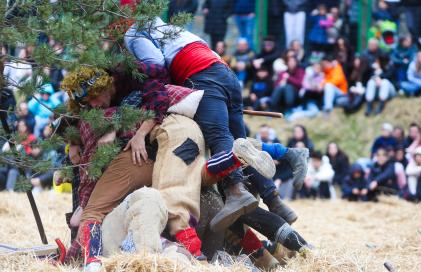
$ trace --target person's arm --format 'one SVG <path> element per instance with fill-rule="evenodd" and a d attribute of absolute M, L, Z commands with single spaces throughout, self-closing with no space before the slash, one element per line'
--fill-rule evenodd
<path fill-rule="evenodd" d="M 375 180 L 380 184 L 381 184 L 391 179 L 395 179 L 396 175 L 395 176 L 394 165 L 393 163 L 389 163 L 386 169 L 381 173 L 375 177 Z"/>
<path fill-rule="evenodd" d="M 295 74 L 293 75 L 290 74 L 290 75 L 287 80 L 287 82 L 293 85 L 298 89 L 301 89 L 302 87 L 304 75 L 304 70 L 300 68 L 297 68 L 297 70 Z"/>
<path fill-rule="evenodd" d="M 146 135 L 150 133 L 153 128 L 156 124 L 157 123 L 153 120 L 146 120 L 148 121 L 144 121 L 134 136 L 130 139 L 128 143 L 124 149 L 124 151 L 126 151 L 130 149 L 132 150 L 132 160 L 134 164 L 142 165 L 142 158 L 145 162 L 148 160 L 148 156 L 145 145 L 145 139 Z"/>
<path fill-rule="evenodd" d="M 416 177 L 420 175 L 421 173 L 421 166 L 415 165 L 417 164 L 413 161 L 412 161 L 407 165 L 406 169 L 406 173 L 408 176 L 412 176 Z"/>

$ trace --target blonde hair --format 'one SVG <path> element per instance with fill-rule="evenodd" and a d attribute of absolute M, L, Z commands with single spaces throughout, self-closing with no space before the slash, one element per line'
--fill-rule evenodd
<path fill-rule="evenodd" d="M 83 66 L 71 72 L 66 75 L 61 83 L 61 89 L 67 92 L 70 98 L 67 105 L 70 112 L 75 113 L 79 112 L 81 106 L 79 102 L 75 100 L 75 94 L 83 92 L 81 85 L 86 82 L 97 76 L 98 77 L 92 84 L 87 86 L 87 94 L 86 98 L 95 98 L 101 94 L 108 91 L 115 92 L 113 81 L 113 78 L 104 70 L 99 68 L 95 68 L 87 67 Z"/>

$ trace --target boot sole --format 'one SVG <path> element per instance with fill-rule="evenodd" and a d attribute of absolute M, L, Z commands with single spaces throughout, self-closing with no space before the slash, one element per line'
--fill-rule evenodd
<path fill-rule="evenodd" d="M 233 151 L 236 156 L 240 159 L 244 161 L 247 165 L 253 168 L 262 175 L 268 179 L 272 179 L 275 174 L 276 170 L 273 160 L 267 152 L 261 151 L 255 148 L 253 144 L 246 139 L 240 138 L 234 141 Z"/>
<path fill-rule="evenodd" d="M 259 203 L 256 199 L 251 199 L 244 203 L 239 207 L 239 209 L 231 211 L 231 213 L 226 215 L 226 216 L 219 220 L 217 219 L 218 214 L 211 220 L 210 225 L 210 229 L 214 232 L 218 232 L 226 229 L 232 225 L 237 219 L 243 215 L 248 213 L 254 210 L 258 207 Z"/>

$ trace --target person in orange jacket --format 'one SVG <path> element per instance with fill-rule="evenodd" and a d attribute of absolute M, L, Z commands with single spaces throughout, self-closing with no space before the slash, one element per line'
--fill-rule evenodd
<path fill-rule="evenodd" d="M 334 104 L 339 105 L 344 105 L 348 103 L 348 99 L 347 95 L 348 89 L 348 84 L 342 67 L 339 62 L 330 56 L 326 56 L 322 61 L 322 65 L 325 75 L 325 80 L 321 83 L 324 91 L 324 95 L 323 100 L 324 100 L 324 104 L 323 108 L 326 113 L 329 113 L 333 108 Z"/>

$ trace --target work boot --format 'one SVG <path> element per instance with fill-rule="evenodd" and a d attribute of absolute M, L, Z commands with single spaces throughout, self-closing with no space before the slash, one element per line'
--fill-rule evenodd
<path fill-rule="evenodd" d="M 308 166 L 309 150 L 306 148 L 289 148 L 286 154 L 285 153 L 285 158 L 290 165 L 292 169 L 293 175 L 293 183 L 294 187 L 296 190 L 300 190 L 303 186 L 304 180 L 307 174 Z"/>
<path fill-rule="evenodd" d="M 280 265 L 280 264 L 277 259 L 272 256 L 268 251 L 267 249 L 263 248 L 262 247 L 262 251 L 259 255 L 261 256 L 255 256 L 258 254 L 252 254 L 254 261 L 254 265 L 258 268 L 264 271 L 270 271 L 273 269 L 274 269 Z"/>
<path fill-rule="evenodd" d="M 270 212 L 271 212 L 279 216 L 289 223 L 290 225 L 295 222 L 298 218 L 297 214 L 289 207 L 284 203 L 282 201 L 279 196 L 275 196 L 269 203 L 264 202 L 268 207 Z"/>
<path fill-rule="evenodd" d="M 295 251 L 301 254 L 306 255 L 306 252 L 310 251 L 308 244 L 304 239 L 304 238 L 299 235 L 299 233 L 292 229 L 290 225 L 286 223 L 280 227 L 277 232 L 275 237 L 275 241 L 286 247 L 286 248 L 290 250 Z"/>
<path fill-rule="evenodd" d="M 240 138 L 234 141 L 233 150 L 234 155 L 245 165 L 247 165 L 253 168 L 262 175 L 268 179 L 272 179 L 276 171 L 275 165 L 270 155 L 266 152 L 256 149 L 251 142 L 244 138 Z"/>
<path fill-rule="evenodd" d="M 289 250 L 280 244 L 280 243 L 268 241 L 263 241 L 262 243 L 269 253 L 283 266 L 287 264 L 288 259 L 290 259 L 296 256 L 296 252 L 294 251 Z"/>
<path fill-rule="evenodd" d="M 239 181 L 239 183 L 228 186 L 224 191 L 226 198 L 224 207 L 217 213 L 210 223 L 210 227 L 213 232 L 217 232 L 225 229 L 232 225 L 240 216 L 247 213 L 252 211 L 257 208 L 258 204 L 257 200 L 251 193 L 247 191 L 243 183 Z"/>

